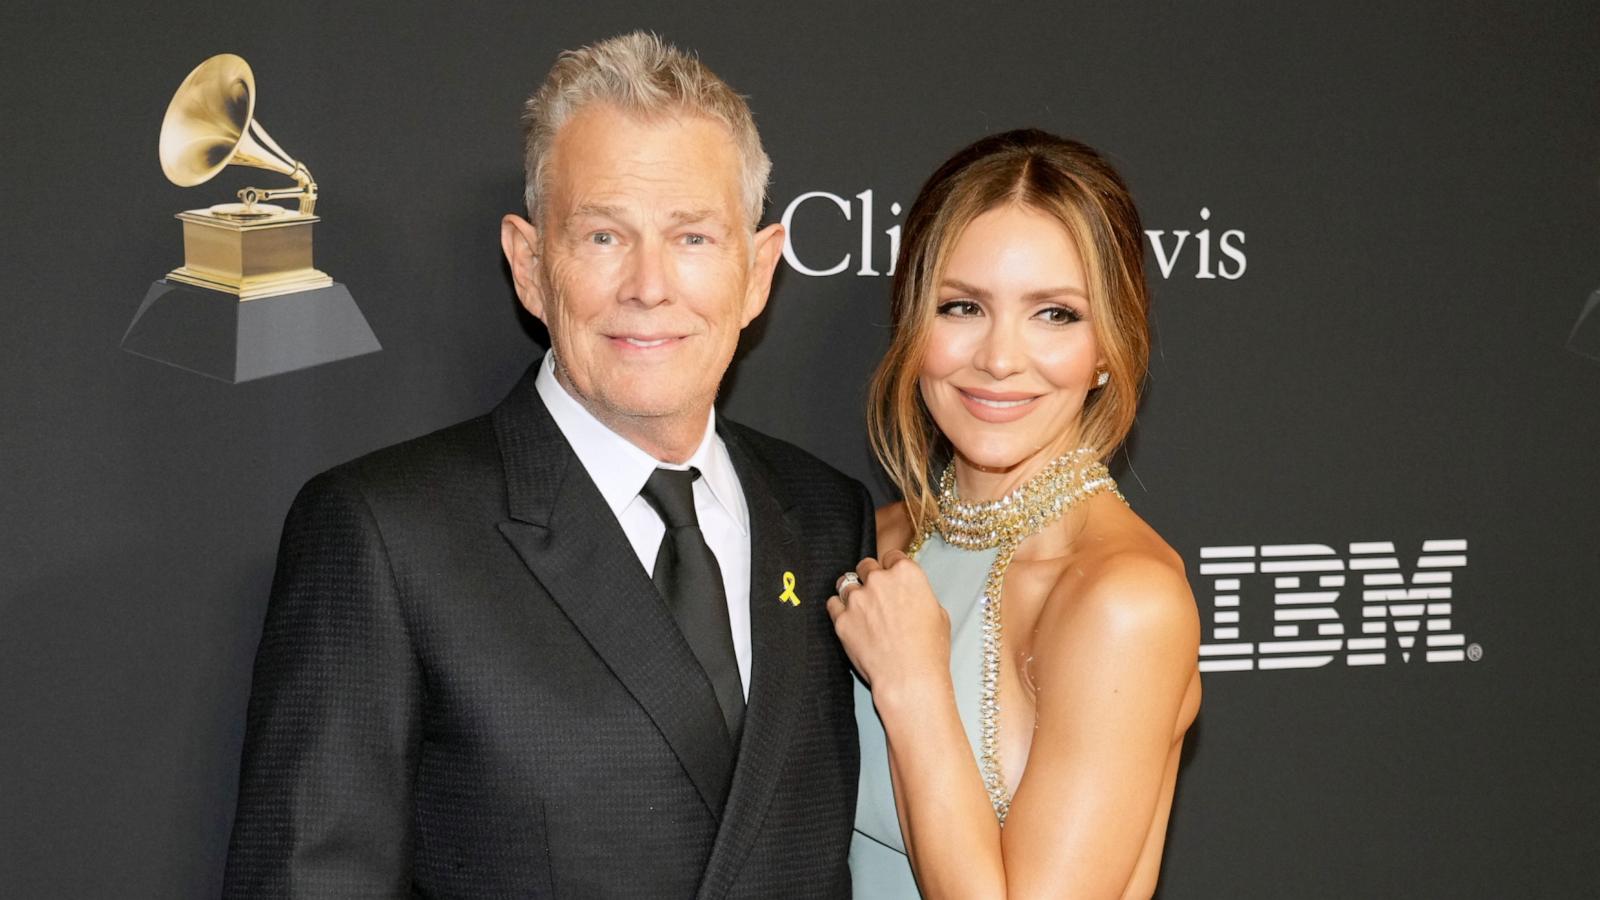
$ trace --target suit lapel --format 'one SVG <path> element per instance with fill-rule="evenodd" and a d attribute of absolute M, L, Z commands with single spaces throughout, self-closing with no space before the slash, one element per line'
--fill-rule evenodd
<path fill-rule="evenodd" d="M 658 727 L 713 815 L 721 817 L 728 794 L 734 751 L 713 689 L 631 548 L 623 531 L 539 398 L 534 385 L 537 363 L 493 416 L 507 481 L 509 521 L 499 526 L 502 533 L 552 599 Z"/>
<path fill-rule="evenodd" d="M 775 492 L 775 481 L 764 463 L 753 455 L 736 433 L 721 428 L 749 509 L 751 546 L 750 588 L 752 655 L 752 682 L 735 773 L 724 816 L 699 892 L 701 900 L 723 896 L 759 832 L 785 760 L 805 685 L 809 619 L 815 612 L 780 601 L 786 571 L 803 577 L 805 557 L 793 519 L 785 513 L 785 500 Z M 796 593 L 806 594 L 807 585 L 799 584 Z"/>

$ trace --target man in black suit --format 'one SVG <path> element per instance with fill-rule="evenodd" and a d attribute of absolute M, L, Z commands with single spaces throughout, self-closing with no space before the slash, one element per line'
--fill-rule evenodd
<path fill-rule="evenodd" d="M 228 896 L 845 897 L 858 758 L 849 671 L 824 609 L 836 577 L 875 550 L 870 501 L 862 487 L 800 450 L 716 416 L 712 403 L 741 331 L 763 308 L 784 236 L 778 224 L 756 231 L 769 166 L 745 103 L 696 60 L 638 32 L 564 54 L 526 109 L 529 218 L 506 216 L 502 239 L 520 301 L 547 325 L 553 348 L 492 413 L 356 460 L 312 479 L 290 508 L 255 672 L 226 890 Z"/>

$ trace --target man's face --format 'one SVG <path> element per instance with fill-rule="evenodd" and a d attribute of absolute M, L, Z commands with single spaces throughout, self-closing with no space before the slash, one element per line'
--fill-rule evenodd
<path fill-rule="evenodd" d="M 553 143 L 541 221 L 536 228 L 518 216 L 505 217 L 502 240 L 522 303 L 548 327 L 562 384 L 603 423 L 639 444 L 658 442 L 638 435 L 691 432 L 696 443 L 741 331 L 764 307 L 782 240 L 780 225 L 751 236 L 740 191 L 740 158 L 727 127 L 713 120 L 692 115 L 641 120 L 604 104 L 582 110 L 560 129 Z"/>

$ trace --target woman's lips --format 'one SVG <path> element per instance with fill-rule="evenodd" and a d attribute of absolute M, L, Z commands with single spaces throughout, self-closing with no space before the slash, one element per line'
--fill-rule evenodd
<path fill-rule="evenodd" d="M 972 415 L 982 421 L 993 423 L 1005 423 L 1014 421 L 1023 417 L 1030 413 L 1039 395 L 1015 392 L 995 392 L 975 390 L 956 389 L 964 405 Z"/>

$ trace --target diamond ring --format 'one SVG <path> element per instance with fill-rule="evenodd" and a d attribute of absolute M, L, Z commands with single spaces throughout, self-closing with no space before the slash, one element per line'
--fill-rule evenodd
<path fill-rule="evenodd" d="M 848 602 L 846 589 L 849 587 L 861 587 L 863 583 L 859 575 L 854 571 L 848 571 L 839 578 L 835 588 L 841 601 Z"/>

